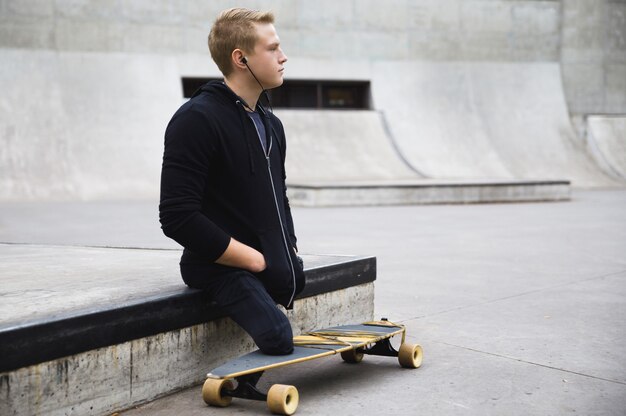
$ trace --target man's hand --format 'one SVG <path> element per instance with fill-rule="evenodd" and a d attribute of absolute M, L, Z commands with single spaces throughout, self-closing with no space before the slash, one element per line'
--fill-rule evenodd
<path fill-rule="evenodd" d="M 263 254 L 251 247 L 239 242 L 232 237 L 226 250 L 216 261 L 217 264 L 244 269 L 254 273 L 262 272 L 267 267 Z"/>

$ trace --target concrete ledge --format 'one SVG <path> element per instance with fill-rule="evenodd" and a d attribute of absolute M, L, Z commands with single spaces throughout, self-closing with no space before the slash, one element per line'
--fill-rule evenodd
<path fill-rule="evenodd" d="M 252 340 L 235 324 L 228 318 L 221 318 L 212 321 L 58 359 L 0 374 L 0 415 L 104 415 L 145 402 L 203 381 L 207 371 L 236 356 L 251 351 L 254 347 Z M 361 285 L 297 300 L 294 309 L 288 313 L 296 334 L 305 330 L 373 319 L 374 283 L 370 282 Z"/>
<path fill-rule="evenodd" d="M 143 282 L 143 295 L 130 300 L 126 297 L 112 296 L 103 304 L 90 298 L 89 291 L 85 290 L 81 301 L 66 298 L 69 309 L 63 307 L 63 282 L 59 281 L 59 293 L 48 295 L 47 309 L 32 293 L 39 293 L 32 285 L 42 280 L 35 279 L 21 284 L 13 281 L 10 270 L 16 265 L 3 262 L 0 268 L 7 280 L 3 294 L 12 294 L 0 309 L 14 308 L 14 319 L 5 315 L 0 319 L 0 415 L 52 415 L 85 414 L 102 415 L 126 408 L 202 381 L 208 370 L 233 357 L 253 349 L 254 343 L 240 328 L 209 303 L 202 292 L 188 289 L 180 283 L 152 294 L 144 285 L 162 286 L 159 281 Z M 373 319 L 376 259 L 372 257 L 344 256 L 304 256 L 308 286 L 295 302 L 294 309 L 287 312 L 295 333 L 322 327 Z M 72 275 L 84 273 L 86 264 L 81 263 L 79 253 L 87 252 L 95 275 L 102 271 L 93 255 L 100 254 L 99 262 L 125 262 L 126 280 L 133 278 L 133 265 L 126 262 L 133 257 L 139 266 L 144 261 L 152 262 L 161 255 L 168 261 L 179 251 L 171 252 L 40 246 L 0 245 L 0 258 L 25 257 L 36 266 L 38 257 L 50 262 L 51 256 L 57 259 L 56 265 L 47 264 L 48 269 L 62 270 L 65 265 Z M 72 264 L 64 264 L 63 252 L 75 260 Z M 69 278 L 61 274 L 48 276 L 49 280 Z M 75 307 L 83 301 L 95 307 Z M 115 264 L 109 264 L 109 269 L 117 273 Z M 174 274 L 171 279 L 176 282 L 180 278 Z M 138 280 L 126 284 L 138 286 Z"/>
<path fill-rule="evenodd" d="M 123 342 L 205 322 L 223 317 L 222 312 L 211 303 L 202 291 L 190 289 L 181 284 L 178 288 L 165 290 L 161 293 L 127 301 L 112 299 L 110 303 L 102 307 L 80 309 L 64 312 L 51 317 L 39 317 L 31 320 L 9 321 L 0 326 L 0 372 L 6 371 L 105 346 L 118 344 Z M 312 265 L 305 270 L 307 286 L 297 299 L 314 296 L 375 280 L 376 261 L 371 257 L 304 256 L 306 262 Z"/>
<path fill-rule="evenodd" d="M 414 181 L 327 183 L 289 184 L 288 195 L 290 202 L 295 206 L 337 206 L 382 205 L 437 204 L 456 204 L 510 202 L 555 201 L 570 200 L 570 182 L 566 180 L 551 180 L 505 181 L 501 180 L 479 181 L 450 181 L 420 180 Z"/>

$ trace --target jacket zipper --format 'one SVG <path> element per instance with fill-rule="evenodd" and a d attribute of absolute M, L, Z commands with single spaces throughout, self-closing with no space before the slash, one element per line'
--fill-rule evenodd
<path fill-rule="evenodd" d="M 264 154 L 266 159 L 271 186 L 275 205 L 281 229 L 281 234 L 283 239 L 284 247 L 286 251 L 287 258 L 289 262 L 292 276 L 293 284 L 293 291 L 289 301 L 287 307 L 291 306 L 292 303 L 295 296 L 296 288 L 296 282 L 295 271 L 293 263 L 290 255 L 289 246 L 287 242 L 284 229 L 279 207 L 274 183 L 271 168 L 270 157 L 270 153 L 272 148 L 273 140 L 270 133 L 270 139 L 267 151 L 262 146 Z M 257 135 L 260 140 L 260 134 L 256 125 L 257 124 L 253 122 Z"/>

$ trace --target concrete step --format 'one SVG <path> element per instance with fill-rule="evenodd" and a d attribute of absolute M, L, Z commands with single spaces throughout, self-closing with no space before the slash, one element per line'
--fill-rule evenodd
<path fill-rule="evenodd" d="M 254 349 L 253 340 L 208 300 L 203 292 L 187 288 L 180 280 L 177 266 L 180 250 L 158 250 L 0 244 L 0 275 L 2 303 L 0 307 L 0 398 L 0 415 L 26 415 L 109 414 L 201 382 L 208 370 L 231 358 Z M 376 258 L 364 256 L 304 255 L 307 288 L 298 297 L 292 310 L 287 312 L 295 333 L 327 326 L 373 319 Z"/>
<path fill-rule="evenodd" d="M 291 204 L 295 206 L 345 206 L 366 205 L 455 204 L 513 202 L 558 201 L 569 200 L 571 195 L 570 182 L 566 180 L 499 180 L 495 179 L 483 180 L 455 180 L 423 179 L 403 180 L 396 179 L 392 180 L 362 181 L 317 181 L 297 183 L 289 183 L 288 196 Z"/>

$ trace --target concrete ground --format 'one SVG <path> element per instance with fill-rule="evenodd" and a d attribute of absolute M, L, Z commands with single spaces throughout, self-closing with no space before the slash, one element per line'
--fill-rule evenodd
<path fill-rule="evenodd" d="M 268 372 L 261 381 L 264 387 L 272 383 L 295 384 L 301 395 L 298 415 L 340 414 L 345 415 L 409 414 L 466 415 L 504 414 L 509 415 L 625 415 L 626 403 L 626 240 L 626 191 L 575 191 L 571 202 L 549 203 L 293 209 L 302 253 L 372 254 L 378 256 L 378 279 L 376 283 L 376 314 L 407 325 L 409 341 L 422 343 L 425 353 L 424 365 L 418 370 L 401 370 L 394 359 L 368 356 L 361 365 L 343 364 L 339 358 L 330 358 Z M 162 248 L 177 247 L 159 233 L 155 203 L 110 203 L 3 203 L 0 207 L 0 242 Z M 188 415 L 221 415 L 266 413 L 264 403 L 235 400 L 229 409 L 208 408 L 202 403 L 199 386 L 122 413 L 126 416 L 183 414 Z"/>

